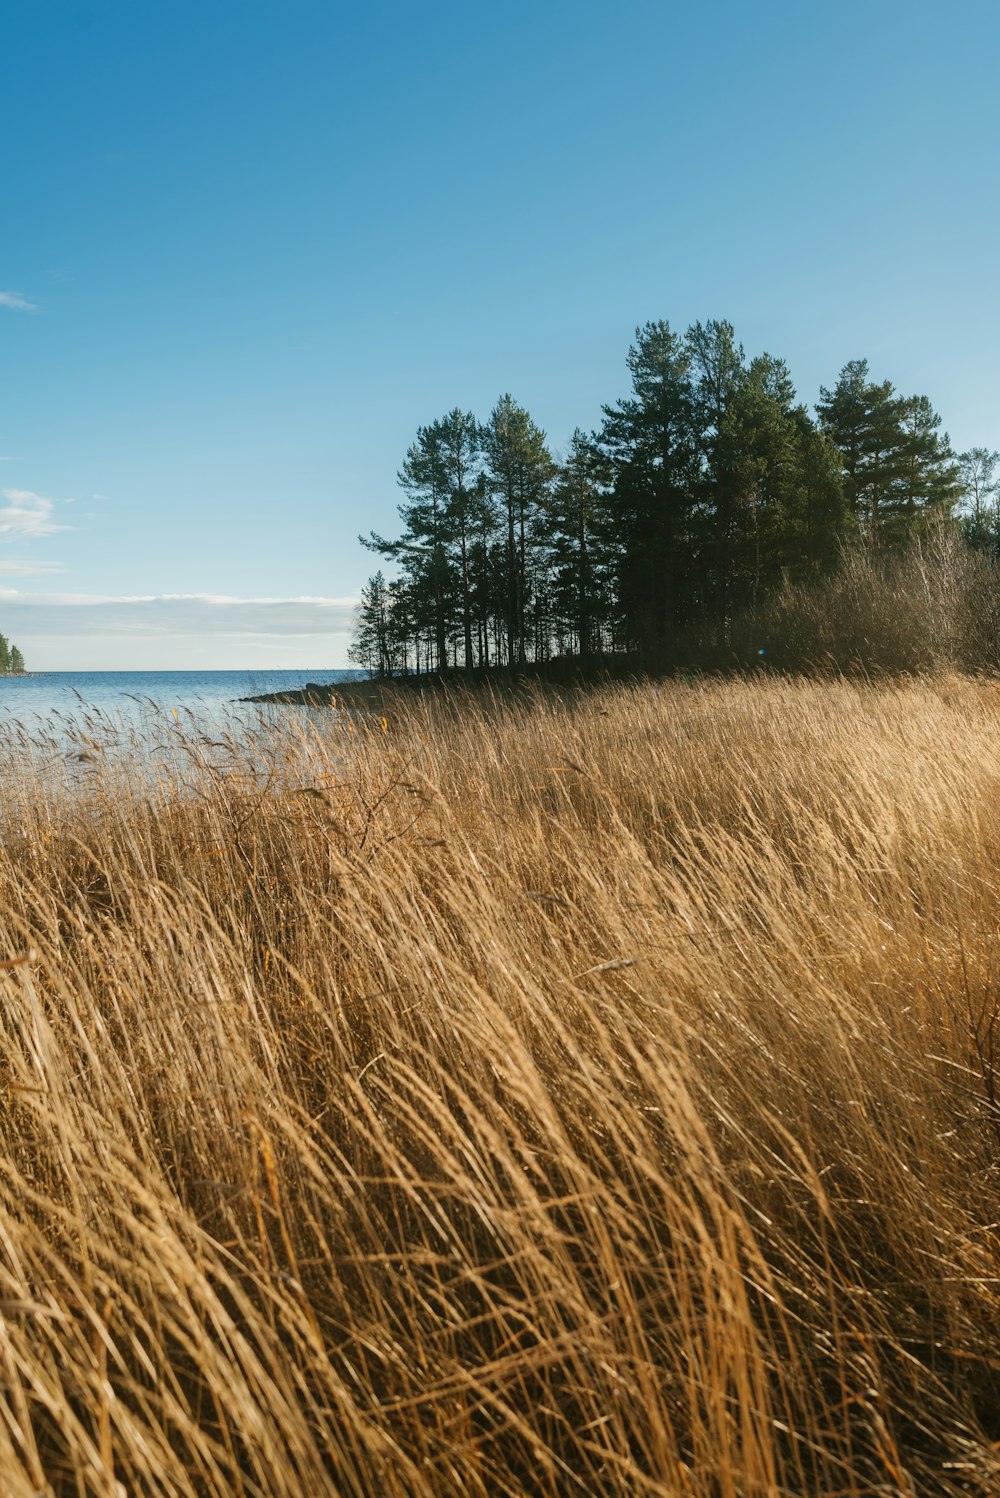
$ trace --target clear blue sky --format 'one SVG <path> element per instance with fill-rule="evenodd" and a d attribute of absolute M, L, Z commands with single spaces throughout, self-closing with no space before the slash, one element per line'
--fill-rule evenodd
<path fill-rule="evenodd" d="M 557 449 L 628 387 L 623 359 L 637 322 L 728 316 L 748 350 L 784 355 L 807 401 L 852 357 L 867 356 L 877 376 L 931 396 L 957 446 L 1000 445 L 1000 72 L 1000 6 L 959 0 L 945 7 L 913 0 L 656 3 L 350 4 L 296 0 L 36 0 L 4 10 L 0 69 L 4 138 L 0 267 L 0 624 L 38 669 L 343 665 L 352 601 L 374 560 L 357 545 L 357 531 L 395 527 L 395 473 L 416 427 L 458 404 L 484 415 L 505 389 L 529 407 Z"/>

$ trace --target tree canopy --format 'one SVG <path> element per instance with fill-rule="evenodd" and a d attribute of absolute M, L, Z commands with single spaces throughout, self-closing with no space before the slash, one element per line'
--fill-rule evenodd
<path fill-rule="evenodd" d="M 0 675 L 23 674 L 25 670 L 25 662 L 21 651 L 17 645 L 13 645 L 4 635 L 0 633 Z"/>
<path fill-rule="evenodd" d="M 957 516 L 969 545 L 1000 553 L 998 454 L 981 447 L 957 456 L 928 396 L 898 394 L 890 381 L 872 379 L 865 359 L 848 361 L 831 388 L 822 387 L 814 411 L 799 399 L 785 361 L 766 352 L 748 359 L 729 321 L 696 322 L 683 334 L 660 320 L 639 326 L 625 360 L 631 383 L 627 394 L 606 405 L 597 431 L 576 430 L 559 461 L 534 417 L 507 392 L 483 421 L 460 407 L 418 429 L 399 473 L 401 534 L 361 539 L 396 571 L 389 580 L 378 571 L 362 592 L 352 658 L 378 675 L 520 665 L 562 657 L 594 658 L 625 653 L 653 666 L 664 660 L 680 636 L 726 647 L 736 616 L 757 605 L 781 583 L 828 574 L 848 540 L 886 555 L 903 546 L 931 520 Z"/>

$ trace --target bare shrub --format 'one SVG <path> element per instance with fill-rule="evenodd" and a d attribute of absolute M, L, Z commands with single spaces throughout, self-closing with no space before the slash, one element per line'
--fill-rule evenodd
<path fill-rule="evenodd" d="M 985 670 L 1000 667 L 1000 589 L 988 558 L 969 549 L 950 525 L 930 527 L 903 553 L 883 554 L 858 545 L 846 548 L 836 569 L 828 577 L 812 582 L 787 583 L 757 614 L 741 622 L 739 630 L 743 654 L 748 657 L 756 640 L 766 640 L 768 658 L 777 666 L 802 670 L 831 667 L 841 671 L 907 672 L 949 669 Z"/>

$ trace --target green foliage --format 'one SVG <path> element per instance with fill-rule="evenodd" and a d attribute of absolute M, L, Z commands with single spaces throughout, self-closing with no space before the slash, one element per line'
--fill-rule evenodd
<path fill-rule="evenodd" d="M 4 635 L 0 633 L 0 675 L 19 674 L 25 671 L 24 658 L 19 648 L 11 643 Z"/>
<path fill-rule="evenodd" d="M 530 588 L 529 549 L 536 543 L 554 467 L 543 432 L 510 394 L 502 395 L 482 430 L 482 448 L 486 465 L 485 478 L 501 524 L 503 564 L 500 586 L 505 634 L 506 659 L 509 664 L 525 664 L 528 654 L 526 619 Z"/>
<path fill-rule="evenodd" d="M 395 581 L 376 574 L 363 595 L 354 657 L 378 674 L 494 665 L 521 666 L 559 656 L 587 660 L 622 652 L 654 667 L 680 658 L 722 661 L 740 653 L 743 624 L 789 588 L 830 577 L 850 545 L 893 556 L 942 523 L 949 527 L 957 504 L 963 503 L 961 529 L 971 547 L 1000 555 L 999 455 L 978 447 L 957 458 L 926 395 L 900 396 L 889 381 L 874 382 L 864 359 L 847 363 L 832 389 L 822 388 L 814 417 L 800 400 L 785 362 L 767 353 L 749 360 L 728 321 L 696 322 L 682 335 L 661 320 L 638 327 L 626 361 L 632 389 L 604 409 L 600 429 L 588 437 L 578 429 L 561 464 L 553 461 L 544 432 L 511 394 L 502 395 L 483 425 L 460 407 L 419 430 L 400 471 L 402 535 L 391 541 L 374 534 L 364 543 L 398 568 Z"/>
<path fill-rule="evenodd" d="M 817 410 L 821 424 L 842 455 L 845 504 L 857 529 L 873 546 L 898 545 L 906 540 L 920 516 L 949 514 L 960 495 L 960 472 L 947 435 L 940 432 L 940 420 L 926 396 L 899 397 L 888 380 L 879 384 L 869 381 L 867 360 L 855 360 L 845 365 L 833 390 L 822 388 Z"/>
<path fill-rule="evenodd" d="M 598 652 L 599 643 L 612 616 L 613 589 L 611 575 L 613 551 L 605 522 L 598 461 L 593 448 L 579 428 L 573 434 L 567 459 L 559 469 L 541 517 L 546 543 L 552 602 L 555 614 L 582 660 L 588 661 Z"/>
<path fill-rule="evenodd" d="M 604 424 L 594 440 L 608 470 L 610 516 L 620 538 L 617 562 L 617 590 L 629 644 L 650 654 L 673 629 L 686 623 L 701 604 L 704 569 L 697 566 L 703 534 L 699 433 L 689 345 L 662 321 L 636 329 L 636 341 L 626 358 L 633 385 L 633 395 L 604 408 Z"/>

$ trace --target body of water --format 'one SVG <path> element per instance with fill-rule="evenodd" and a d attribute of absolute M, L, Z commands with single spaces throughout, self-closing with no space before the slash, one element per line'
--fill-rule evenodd
<path fill-rule="evenodd" d="M 89 708 L 133 722 L 157 710 L 189 710 L 201 716 L 240 716 L 239 698 L 302 688 L 310 681 L 321 685 L 366 677 L 367 673 L 348 670 L 281 670 L 94 672 L 53 672 L 21 677 L 0 677 L 0 721 L 18 719 L 24 722 L 76 717 Z"/>
<path fill-rule="evenodd" d="M 367 673 L 343 670 L 283 670 L 132 672 L 66 672 L 0 678 L 0 785 L 38 783 L 40 777 L 52 776 L 58 788 L 73 784 L 87 791 L 96 775 L 107 769 L 145 782 L 166 771 L 175 782 L 179 775 L 192 784 L 214 773 L 268 774 L 274 751 L 272 727 L 308 730 L 312 718 L 325 734 L 336 731 L 339 719 L 327 709 L 240 702 L 241 698 L 366 677 Z M 0 807 L 0 832 L 9 807 Z"/>

